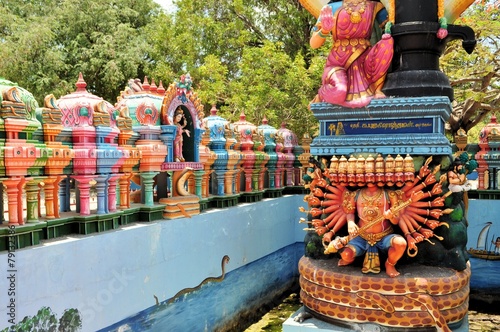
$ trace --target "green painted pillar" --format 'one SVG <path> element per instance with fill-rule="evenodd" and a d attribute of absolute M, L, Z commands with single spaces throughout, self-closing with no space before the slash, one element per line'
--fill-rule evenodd
<path fill-rule="evenodd" d="M 144 172 L 140 174 L 141 178 L 141 184 L 143 197 L 142 198 L 143 202 L 141 202 L 147 206 L 154 206 L 154 197 L 153 193 L 154 187 L 153 189 L 154 183 L 154 177 L 159 173 L 157 172 Z"/>
<path fill-rule="evenodd" d="M 205 172 L 204 170 L 196 170 L 198 171 L 194 171 L 195 181 L 195 193 L 201 200 L 202 198 L 202 179 Z"/>
<path fill-rule="evenodd" d="M 40 189 L 39 185 L 43 178 L 32 178 L 27 181 L 25 191 L 26 189 L 27 211 L 27 223 L 35 223 L 39 221 L 39 213 L 38 215 L 39 207 L 39 203 L 38 198 Z"/>

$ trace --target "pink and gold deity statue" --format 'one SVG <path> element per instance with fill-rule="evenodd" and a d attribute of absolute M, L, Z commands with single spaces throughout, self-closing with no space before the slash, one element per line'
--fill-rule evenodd
<path fill-rule="evenodd" d="M 387 19 L 387 12 L 381 2 L 359 0 L 345 0 L 341 2 L 331 2 L 322 8 L 317 22 L 310 40 L 311 48 L 318 48 L 322 46 L 327 38 L 333 38 L 333 46 L 327 59 L 322 78 L 322 83 L 315 101 L 322 101 L 352 108 L 363 107 L 370 103 L 371 99 L 385 97 L 381 90 L 393 55 L 393 40 L 390 34 L 384 34 L 381 40 L 372 46 L 370 40 L 372 33 L 372 28 L 375 21 L 382 26 Z"/>

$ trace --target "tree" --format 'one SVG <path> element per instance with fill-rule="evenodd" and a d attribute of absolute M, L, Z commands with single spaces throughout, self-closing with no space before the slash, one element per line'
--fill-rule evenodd
<path fill-rule="evenodd" d="M 452 114 L 447 124 L 447 130 L 453 135 L 461 128 L 467 132 L 486 119 L 488 115 L 500 110 L 500 27 L 499 18 L 500 10 L 499 5 L 484 1 L 474 4 L 455 24 L 469 25 L 475 32 L 478 43 L 473 53 L 469 55 L 462 50 L 460 44 L 455 42 L 449 44 L 441 60 L 442 70 L 448 75 L 451 85 L 454 89 L 455 97 Z"/>
<path fill-rule="evenodd" d="M 2 332 L 23 332 L 27 331 L 34 332 L 74 332 L 79 331 L 82 327 L 82 322 L 79 310 L 73 308 L 65 310 L 62 317 L 58 321 L 56 316 L 50 307 L 41 307 L 35 316 L 25 316 L 21 321 L 16 324 L 2 330 Z"/>
<path fill-rule="evenodd" d="M 171 81 L 183 72 L 189 72 L 194 81 L 194 87 L 204 102 L 206 112 L 215 103 L 221 111 L 221 115 L 232 121 L 236 121 L 242 111 L 246 114 L 247 120 L 259 126 L 264 114 L 272 126 L 279 127 L 282 122 L 287 122 L 289 128 L 300 136 L 307 131 L 313 133 L 317 122 L 308 109 L 308 104 L 315 94 L 320 81 L 321 73 L 316 64 L 320 62 L 324 64 L 324 59 L 320 57 L 322 51 L 312 51 L 309 46 L 309 32 L 315 20 L 300 4 L 298 0 L 244 1 L 239 0 L 209 1 L 181 0 L 177 2 L 178 10 L 171 14 L 162 14 L 149 26 L 147 36 L 151 49 L 149 53 L 149 73 L 166 81 Z"/>
<path fill-rule="evenodd" d="M 74 84 L 78 77 L 78 73 L 82 72 L 89 91 L 111 101 L 117 97 L 129 78 L 143 76 L 146 65 L 146 54 L 147 46 L 143 36 L 144 28 L 160 10 L 159 6 L 151 0 L 142 1 L 126 0 L 118 0 L 111 2 L 103 0 L 54 0 L 42 2 L 32 0 L 16 1 L 6 0 L 9 5 L 1 8 L 1 12 L 7 19 L 0 23 L 0 72 L 5 78 L 15 82 L 33 93 L 40 103 L 49 92 L 59 96 L 74 91 Z"/>

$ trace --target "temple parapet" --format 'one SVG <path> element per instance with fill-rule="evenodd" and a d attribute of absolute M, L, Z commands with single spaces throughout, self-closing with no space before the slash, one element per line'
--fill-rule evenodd
<path fill-rule="evenodd" d="M 87 91 L 87 84 L 80 73 L 74 92 L 59 98 L 48 94 L 40 108 L 29 92 L 8 81 L 1 81 L 0 136 L 0 189 L 7 194 L 8 199 L 2 203 L 2 226 L 18 226 L 17 244 L 19 248 L 37 244 L 42 240 L 75 233 L 87 234 L 105 231 L 136 221 L 147 221 L 188 217 L 212 207 L 231 207 L 243 202 L 256 201 L 266 197 L 279 197 L 286 188 L 294 188 L 300 181 L 305 163 L 294 164 L 310 147 L 298 147 L 294 134 L 285 128 L 266 137 L 263 131 L 247 121 L 232 123 L 218 116 L 214 105 L 210 116 L 205 117 L 203 104 L 198 95 L 192 88 L 189 75 L 184 75 L 164 89 L 161 81 L 157 87 L 154 81 L 131 79 L 118 98 L 115 105 Z M 0 227 L 0 250 L 8 250 L 8 227 Z M 276 156 L 275 173 L 269 171 L 266 165 L 271 158 L 270 154 Z"/>

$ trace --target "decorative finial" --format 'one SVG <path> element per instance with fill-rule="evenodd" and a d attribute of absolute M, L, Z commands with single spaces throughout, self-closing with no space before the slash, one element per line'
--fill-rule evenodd
<path fill-rule="evenodd" d="M 80 72 L 79 75 L 78 79 L 75 85 L 76 85 L 76 91 L 79 92 L 86 92 L 86 88 L 87 84 L 84 80 L 83 77 L 82 72 Z"/>
<path fill-rule="evenodd" d="M 153 78 L 151 83 L 150 90 L 150 91 L 154 93 L 158 92 L 157 91 L 157 87 Z"/>
<path fill-rule="evenodd" d="M 142 85 L 143 89 L 145 90 L 143 91 L 149 91 L 150 87 L 150 84 L 149 84 L 147 76 L 145 76 L 144 81 Z"/>
<path fill-rule="evenodd" d="M 211 109 L 210 112 L 211 116 L 213 116 L 217 115 L 218 110 L 217 109 L 215 104 L 213 104 Z"/>
<path fill-rule="evenodd" d="M 157 89 L 157 93 L 163 95 L 164 95 L 166 90 L 165 89 L 163 86 L 163 84 L 161 80 L 160 79 L 159 85 Z"/>

